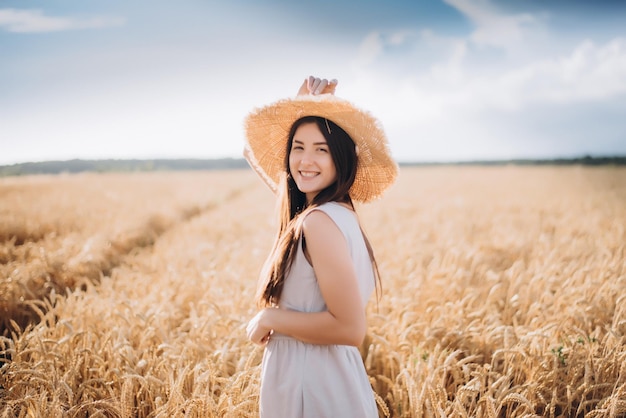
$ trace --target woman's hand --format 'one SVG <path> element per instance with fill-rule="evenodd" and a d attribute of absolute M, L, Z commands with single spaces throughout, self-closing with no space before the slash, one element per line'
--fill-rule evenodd
<path fill-rule="evenodd" d="M 272 330 L 264 325 L 264 320 L 268 314 L 268 309 L 275 309 L 273 308 L 267 308 L 258 312 L 249 322 L 246 328 L 247 336 L 249 340 L 257 344 L 261 345 L 265 345 L 269 340 Z"/>
<path fill-rule="evenodd" d="M 334 94 L 338 81 L 335 79 L 330 80 L 325 79 L 321 79 L 310 75 L 307 79 L 305 79 L 298 92 L 297 95 L 305 95 Z"/>

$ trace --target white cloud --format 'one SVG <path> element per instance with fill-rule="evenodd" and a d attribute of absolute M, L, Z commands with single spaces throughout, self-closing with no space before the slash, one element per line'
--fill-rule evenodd
<path fill-rule="evenodd" d="M 375 31 L 369 34 L 361 43 L 359 48 L 357 62 L 358 60 L 358 65 L 368 65 L 372 63 L 380 56 L 383 51 L 383 40 L 379 32 Z"/>
<path fill-rule="evenodd" d="M 537 59 L 519 67 L 501 68 L 497 75 L 488 77 L 464 75 L 454 92 L 447 91 L 451 102 L 479 108 L 489 108 L 513 110 L 538 103 L 553 103 L 570 104 L 588 101 L 598 101 L 621 95 L 626 93 L 626 38 L 616 38 L 603 45 L 597 45 L 587 39 L 583 41 L 571 51 L 560 56 Z M 445 85 L 438 88 L 445 89 Z"/>
<path fill-rule="evenodd" d="M 397 156 L 402 159 L 418 158 L 440 160 L 470 158 L 509 158 L 518 155 L 554 154 L 559 147 L 570 155 L 588 138 L 594 137 L 608 144 L 625 131 L 624 125 L 614 125 L 604 140 L 594 135 L 601 127 L 592 116 L 583 121 L 563 120 L 562 115 L 597 115 L 604 109 L 611 114 L 621 107 L 626 95 L 626 38 L 621 37 L 600 41 L 582 37 L 572 44 L 572 38 L 564 39 L 550 29 L 542 18 L 528 14 L 508 15 L 500 13 L 485 1 L 445 0 L 464 14 L 476 26 L 464 36 L 444 36 L 426 28 L 416 29 L 410 34 L 405 29 L 396 33 L 375 32 L 363 39 L 362 50 L 369 51 L 368 60 L 357 60 L 354 77 L 347 95 L 379 117 L 396 143 Z"/>
<path fill-rule="evenodd" d="M 554 103 L 567 104 L 608 99 L 626 93 L 626 38 L 618 37 L 601 44 L 584 38 L 573 47 L 560 41 L 555 34 L 543 41 L 553 44 L 549 49 L 559 52 L 550 54 L 539 52 L 521 61 L 486 54 L 473 47 L 479 28 L 464 37 L 442 37 L 427 29 L 411 34 L 405 30 L 389 34 L 373 32 L 364 38 L 355 67 L 357 75 L 355 82 L 361 85 L 361 95 L 368 95 L 380 103 L 387 97 L 400 97 L 414 108 L 423 106 L 426 115 L 442 114 L 444 109 L 464 109 L 469 112 L 492 109 L 511 111 L 539 103 Z M 522 20 L 499 15 L 490 10 L 477 8 L 477 4 L 488 6 L 485 2 L 471 2 L 464 0 L 445 0 L 455 3 L 482 25 L 486 25 L 492 33 L 508 23 Z M 500 37 L 505 48 L 513 53 L 518 48 L 531 49 L 527 46 L 516 46 L 519 41 L 526 40 L 519 30 L 516 35 Z M 393 53 L 394 47 L 402 43 L 411 44 L 400 54 Z M 397 119 L 405 112 L 401 110 L 393 115 Z M 389 68 L 395 69 L 395 74 L 390 78 Z M 409 110 L 408 114 L 415 121 L 415 115 Z M 531 15 L 527 21 L 534 21 Z"/>
<path fill-rule="evenodd" d="M 15 9 L 0 9 L 0 28 L 9 32 L 22 33 L 38 33 L 85 29 L 91 29 L 122 25 L 126 22 L 124 18 L 116 17 L 104 17 L 106 16 L 83 18 L 59 17 L 48 16 L 44 15 L 43 11 L 34 9 L 23 10 Z"/>
<path fill-rule="evenodd" d="M 403 30 L 405 31 L 400 31 L 392 33 L 388 41 L 390 45 L 401 45 L 414 35 L 413 31 L 407 30 Z"/>
<path fill-rule="evenodd" d="M 434 114 L 436 109 L 453 106 L 466 108 L 472 111 L 483 109 L 499 109 L 512 110 L 539 102 L 570 103 L 593 100 L 601 100 L 626 93 L 626 38 L 616 38 L 603 45 L 598 45 L 588 40 L 583 41 L 571 51 L 560 56 L 535 59 L 519 66 L 491 68 L 485 70 L 484 74 L 479 71 L 469 72 L 464 64 L 464 57 L 469 53 L 463 40 L 449 42 L 448 59 L 432 63 L 428 71 L 417 73 L 412 72 L 410 66 L 405 66 L 403 78 L 390 79 L 373 66 L 362 70 L 361 79 L 368 79 L 364 85 L 377 86 L 376 98 L 403 97 L 417 103 L 428 102 L 429 114 Z M 387 62 L 390 58 L 381 55 L 380 60 Z M 398 62 L 397 66 L 403 66 L 403 62 Z"/>
<path fill-rule="evenodd" d="M 469 19 L 476 27 L 469 39 L 476 44 L 482 46 L 489 46 L 501 48 L 507 50 L 518 47 L 528 40 L 529 37 L 533 37 L 543 30 L 543 21 L 537 16 L 529 13 L 525 13 L 512 15 L 507 15 L 497 12 L 490 3 L 484 0 L 443 0 L 448 4 L 455 8 Z"/>

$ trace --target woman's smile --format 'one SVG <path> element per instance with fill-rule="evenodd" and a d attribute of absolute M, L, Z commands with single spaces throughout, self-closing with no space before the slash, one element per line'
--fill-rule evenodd
<path fill-rule="evenodd" d="M 308 203 L 320 192 L 335 182 L 337 177 L 336 167 L 329 150 L 329 146 L 323 134 L 315 123 L 307 123 L 300 126 L 295 132 L 289 156 L 289 165 L 292 176 L 298 188 L 301 192 L 306 194 Z"/>

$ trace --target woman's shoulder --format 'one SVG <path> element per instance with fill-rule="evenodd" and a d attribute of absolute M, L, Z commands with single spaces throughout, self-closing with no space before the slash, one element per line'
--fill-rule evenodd
<path fill-rule="evenodd" d="M 338 222 L 337 217 L 327 211 L 327 208 L 322 208 L 322 205 L 311 209 L 304 215 L 302 222 L 302 231 L 307 241 L 320 239 L 325 241 L 334 239 L 335 234 L 343 234 L 343 230 Z"/>
<path fill-rule="evenodd" d="M 326 222 L 331 221 L 343 232 L 346 233 L 349 225 L 353 225 L 358 227 L 358 221 L 353 210 L 348 206 L 338 202 L 328 202 L 310 209 L 310 210 L 306 215 L 304 221 L 310 225 L 314 223 L 324 223 L 324 220 L 319 218 L 325 218 Z"/>
<path fill-rule="evenodd" d="M 327 213 L 335 213 L 354 214 L 354 210 L 347 204 L 342 203 L 334 201 L 330 201 L 332 202 L 327 202 L 320 205 L 312 209 L 315 210 L 317 209 Z"/>

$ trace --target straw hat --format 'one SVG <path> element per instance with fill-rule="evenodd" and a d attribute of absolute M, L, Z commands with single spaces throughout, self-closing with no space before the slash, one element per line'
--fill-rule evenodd
<path fill-rule="evenodd" d="M 285 171 L 286 144 L 291 127 L 295 121 L 305 116 L 317 116 L 329 119 L 346 131 L 357 146 L 358 156 L 356 177 L 349 194 L 354 201 L 367 202 L 377 198 L 394 182 L 398 172 L 398 168 L 389 151 L 386 137 L 380 124 L 371 114 L 356 107 L 350 103 L 331 94 L 321 95 L 301 95 L 291 99 L 284 99 L 252 111 L 245 120 L 245 127 L 247 139 L 245 154 L 249 163 L 275 193 L 281 176 Z"/>

